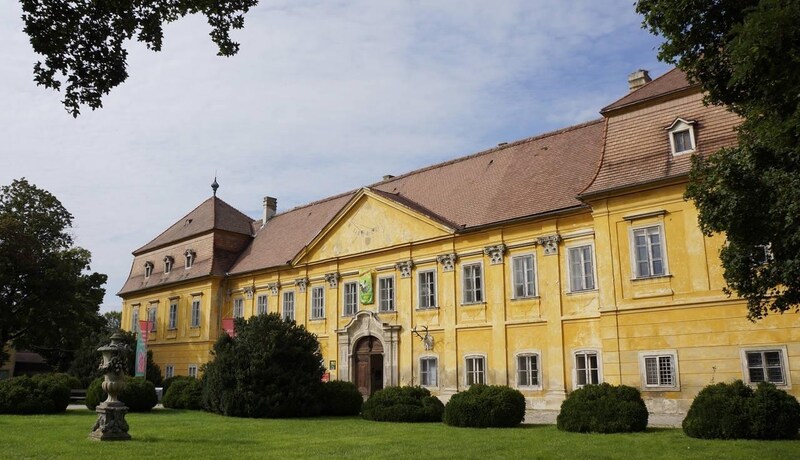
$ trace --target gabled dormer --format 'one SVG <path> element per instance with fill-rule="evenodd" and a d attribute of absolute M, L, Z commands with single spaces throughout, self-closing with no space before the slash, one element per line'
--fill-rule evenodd
<path fill-rule="evenodd" d="M 678 117 L 666 129 L 668 135 L 672 156 L 678 155 L 694 153 L 696 149 L 696 139 L 695 126 L 696 122 L 692 120 L 688 120 Z"/>

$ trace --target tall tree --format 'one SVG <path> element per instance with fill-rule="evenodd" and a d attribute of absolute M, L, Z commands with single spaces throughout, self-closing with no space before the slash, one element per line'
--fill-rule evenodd
<path fill-rule="evenodd" d="M 720 254 L 729 291 L 744 297 L 748 303 L 748 317 L 752 320 L 761 319 L 770 312 L 783 312 L 800 309 L 800 26 L 800 2 L 792 0 L 640 0 L 635 8 L 644 16 L 644 26 L 666 40 L 660 47 L 659 58 L 686 71 L 690 79 L 700 83 L 706 94 L 707 103 L 724 105 L 744 118 L 738 133 L 738 146 L 724 149 L 705 158 L 695 157 L 686 196 L 697 205 L 701 229 L 708 234 L 720 232 L 726 234 L 727 242 Z"/>
<path fill-rule="evenodd" d="M 239 45 L 230 38 L 231 29 L 242 29 L 245 15 L 259 0 L 76 0 L 67 2 L 60 0 L 20 0 L 23 10 L 24 32 L 29 35 L 34 51 L 44 56 L 44 62 L 37 62 L 34 67 L 34 79 L 38 84 L 58 91 L 66 83 L 63 104 L 75 118 L 80 112 L 80 106 L 84 104 L 93 109 L 102 108 L 102 97 L 128 78 L 126 41 L 135 37 L 153 51 L 160 51 L 163 44 L 163 26 L 189 14 L 202 13 L 211 27 L 210 37 L 217 46 L 219 56 L 232 56 L 238 52 Z"/>
<path fill-rule="evenodd" d="M 97 312 L 104 295 L 106 275 L 88 272 L 91 256 L 89 251 L 74 245 L 69 232 L 73 218 L 55 196 L 22 179 L 13 181 L 11 185 L 0 187 L 0 344 L 10 344 L 18 349 L 31 349 L 43 355 L 52 366 L 60 367 L 63 362 L 70 360 L 72 351 L 78 347 L 83 336 L 97 329 L 102 319 Z M 0 366 L 9 357 L 0 351 Z"/>

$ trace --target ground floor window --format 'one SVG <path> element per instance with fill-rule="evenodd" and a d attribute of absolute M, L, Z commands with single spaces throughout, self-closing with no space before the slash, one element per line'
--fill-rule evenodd
<path fill-rule="evenodd" d="M 166 365 L 165 368 L 165 378 L 169 378 L 174 377 L 174 366 L 172 365 Z"/>
<path fill-rule="evenodd" d="M 677 358 L 677 353 L 674 351 L 649 351 L 639 353 L 639 362 L 643 384 L 645 389 L 668 389 L 677 390 L 679 386 Z"/>
<path fill-rule="evenodd" d="M 599 384 L 601 380 L 598 355 L 598 351 L 579 351 L 575 353 L 575 387 L 581 387 L 590 384 Z"/>
<path fill-rule="evenodd" d="M 469 386 L 477 384 L 486 384 L 485 369 L 485 356 L 465 356 L 466 367 L 465 365 L 466 373 L 466 385 Z"/>
<path fill-rule="evenodd" d="M 197 365 L 189 365 L 188 368 L 188 373 L 189 377 L 192 377 L 197 378 Z"/>
<path fill-rule="evenodd" d="M 785 361 L 785 350 L 779 348 L 777 349 L 744 350 L 746 372 L 746 376 L 750 384 L 756 384 L 762 382 L 769 382 L 774 384 L 783 386 L 788 384 L 787 375 L 787 364 Z"/>
<path fill-rule="evenodd" d="M 433 387 L 438 386 L 438 358 L 429 356 L 420 358 L 420 384 L 423 386 Z"/>
<path fill-rule="evenodd" d="M 530 353 L 526 353 L 517 355 L 517 386 L 522 387 L 540 387 L 540 379 L 539 372 L 540 366 L 538 354 Z"/>

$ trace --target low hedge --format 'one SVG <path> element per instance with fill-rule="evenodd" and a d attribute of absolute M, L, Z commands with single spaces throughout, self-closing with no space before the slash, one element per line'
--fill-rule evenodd
<path fill-rule="evenodd" d="M 557 417 L 557 428 L 564 431 L 577 432 L 612 433 L 644 431 L 647 427 L 649 415 L 645 404 L 638 389 L 624 385 L 615 386 L 607 383 L 596 385 L 587 385 L 570 393 L 562 404 L 560 413 Z"/>
<path fill-rule="evenodd" d="M 518 390 L 505 386 L 480 385 L 473 385 L 466 391 L 453 395 L 445 406 L 444 421 L 447 425 L 463 427 L 513 427 L 518 425 L 523 421 L 525 414 L 525 398 Z"/>
<path fill-rule="evenodd" d="M 683 431 L 690 437 L 710 439 L 791 439 L 796 437 L 800 428 L 800 405 L 796 398 L 768 383 L 760 383 L 755 391 L 740 380 L 729 383 L 719 383 L 707 386 L 695 398 L 682 424 Z"/>
<path fill-rule="evenodd" d="M 190 377 L 178 379 L 172 381 L 165 392 L 162 398 L 162 403 L 165 408 L 198 410 L 202 408 L 202 382 L 196 378 Z"/>
<path fill-rule="evenodd" d="M 430 394 L 429 390 L 418 386 L 408 386 L 404 387 L 388 387 L 374 393 L 362 406 L 362 417 L 367 420 L 378 421 L 415 423 L 422 422 L 441 422 L 444 410 L 444 406 L 440 400 Z"/>
<path fill-rule="evenodd" d="M 38 414 L 61 413 L 65 411 L 70 401 L 70 387 L 73 383 L 70 377 L 63 374 L 42 374 L 32 377 L 22 376 L 0 381 L 0 413 L 9 414 Z"/>
<path fill-rule="evenodd" d="M 158 402 L 154 384 L 153 383 L 141 377 L 125 377 L 126 384 L 125 388 L 119 398 L 128 408 L 130 412 L 149 412 Z M 102 388 L 103 378 L 98 378 L 93 381 L 87 390 L 86 401 L 86 406 L 91 410 L 95 410 L 97 405 L 106 400 L 108 396 Z"/>
<path fill-rule="evenodd" d="M 322 411 L 322 415 L 331 416 L 345 416 L 358 415 L 364 402 L 363 397 L 354 383 L 350 382 L 335 380 L 323 384 L 321 393 Z"/>
<path fill-rule="evenodd" d="M 165 396 L 169 388 L 174 382 L 182 380 L 198 380 L 194 377 L 186 376 L 172 376 L 174 377 L 164 378 L 161 384 L 162 390 L 162 399 L 164 395 Z"/>

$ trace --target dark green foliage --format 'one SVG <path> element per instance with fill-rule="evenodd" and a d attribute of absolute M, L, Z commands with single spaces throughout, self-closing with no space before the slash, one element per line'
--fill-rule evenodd
<path fill-rule="evenodd" d="M 736 293 L 748 301 L 748 317 L 752 320 L 761 319 L 770 312 L 781 312 L 800 309 L 800 51 L 800 2 L 777 0 L 704 1 L 638 0 L 637 11 L 643 14 L 645 26 L 666 39 L 659 52 L 659 59 L 676 64 L 703 87 L 708 103 L 722 104 L 745 119 L 738 131 L 738 146 L 721 150 L 708 156 L 694 158 L 686 196 L 698 207 L 700 228 L 707 234 L 724 233 L 727 241 L 720 254 L 729 293 Z M 770 257 L 764 258 L 763 246 L 769 246 Z"/>
<path fill-rule="evenodd" d="M 39 85 L 58 90 L 66 83 L 64 105 L 73 116 L 78 116 L 81 103 L 95 109 L 102 106 L 102 96 L 127 79 L 127 53 L 125 44 L 135 38 L 154 51 L 161 51 L 163 39 L 163 26 L 189 14 L 203 13 L 211 27 L 211 38 L 218 47 L 218 55 L 231 56 L 238 52 L 239 45 L 230 38 L 231 29 L 242 29 L 244 22 L 243 16 L 258 0 L 218 0 L 214 1 L 194 0 L 169 1 L 151 0 L 79 1 L 66 3 L 55 0 L 21 0 L 23 11 L 24 31 L 30 38 L 30 42 L 35 52 L 44 56 L 44 62 L 37 62 L 34 67 L 35 82 Z"/>
<path fill-rule="evenodd" d="M 518 390 L 504 386 L 473 385 L 466 391 L 453 395 L 445 406 L 444 421 L 447 425 L 465 427 L 513 427 L 518 425 L 523 421 L 525 414 L 525 398 Z"/>
<path fill-rule="evenodd" d="M 388 387 L 374 393 L 362 406 L 362 415 L 364 419 L 375 421 L 416 423 L 421 422 L 441 422 L 444 410 L 444 406 L 439 399 L 431 395 L 429 390 L 418 386 L 408 386 L 404 387 Z"/>
<path fill-rule="evenodd" d="M 235 326 L 235 339 L 223 334 L 214 346 L 213 360 L 203 367 L 203 407 L 207 410 L 225 415 L 245 417 L 302 417 L 318 415 L 321 411 L 320 394 L 322 387 L 321 377 L 324 371 L 318 342 L 315 335 L 309 332 L 301 325 L 283 320 L 276 314 L 253 316 L 247 320 L 237 319 Z"/>
<path fill-rule="evenodd" d="M 587 385 L 570 393 L 562 404 L 560 412 L 557 418 L 557 426 L 559 430 L 575 432 L 614 433 L 644 431 L 647 426 L 649 415 L 645 404 L 638 389 L 623 385 L 616 386 L 605 383 L 597 385 Z"/>
<path fill-rule="evenodd" d="M 0 380 L 0 413 L 7 414 L 39 414 L 60 413 L 65 411 L 70 401 L 70 384 L 74 382 L 62 374 L 41 374 L 33 377 L 23 376 L 4 380 Z"/>
<path fill-rule="evenodd" d="M 198 410 L 202 408 L 202 381 L 192 377 L 181 378 L 182 379 L 173 380 L 166 390 L 162 399 L 162 404 L 165 408 Z"/>
<path fill-rule="evenodd" d="M 760 383 L 755 392 L 740 380 L 730 383 L 719 383 L 705 387 L 694 400 L 688 413 L 682 424 L 684 432 L 690 437 L 712 439 L 791 439 L 797 436 L 800 425 L 800 405 L 794 397 L 768 383 Z"/>
<path fill-rule="evenodd" d="M 103 286 L 107 276 L 88 272 L 91 259 L 89 251 L 74 245 L 71 232 L 72 217 L 55 196 L 31 184 L 23 178 L 0 188 L 0 288 L 0 344 L 10 344 L 17 349 L 28 349 L 41 354 L 53 368 L 63 370 L 71 360 L 73 351 L 87 334 L 97 329 L 102 320 L 97 313 L 105 292 Z M 0 345 L 0 366 L 9 358 Z"/>
<path fill-rule="evenodd" d="M 175 376 L 164 379 L 161 384 L 162 390 L 162 397 L 165 396 L 169 389 L 172 384 L 173 383 L 180 380 L 197 380 L 193 377 L 185 376 Z"/>
<path fill-rule="evenodd" d="M 126 384 L 125 388 L 119 398 L 128 407 L 130 412 L 149 412 L 158 402 L 157 397 L 153 383 L 140 377 L 125 377 Z M 98 404 L 106 400 L 108 396 L 102 388 L 103 378 L 98 378 L 91 383 L 88 388 L 85 403 L 90 410 L 94 410 Z"/>
<path fill-rule="evenodd" d="M 97 367 L 102 360 L 101 353 L 97 351 L 98 347 L 109 345 L 111 333 L 118 332 L 123 335 L 121 341 L 125 346 L 126 373 L 130 376 L 135 375 L 135 360 L 136 336 L 132 332 L 122 331 L 115 331 L 108 323 L 102 331 L 88 335 L 82 342 L 75 354 L 75 358 L 69 366 L 68 373 L 78 378 L 86 388 L 94 379 L 102 377 L 102 373 Z M 150 381 L 156 386 L 160 386 L 162 382 L 161 368 L 153 362 L 152 351 L 147 351 L 147 360 L 146 379 Z"/>
<path fill-rule="evenodd" d="M 322 411 L 322 415 L 331 416 L 347 416 L 359 414 L 363 403 L 363 398 L 354 383 L 335 380 L 323 384 L 321 393 Z"/>

